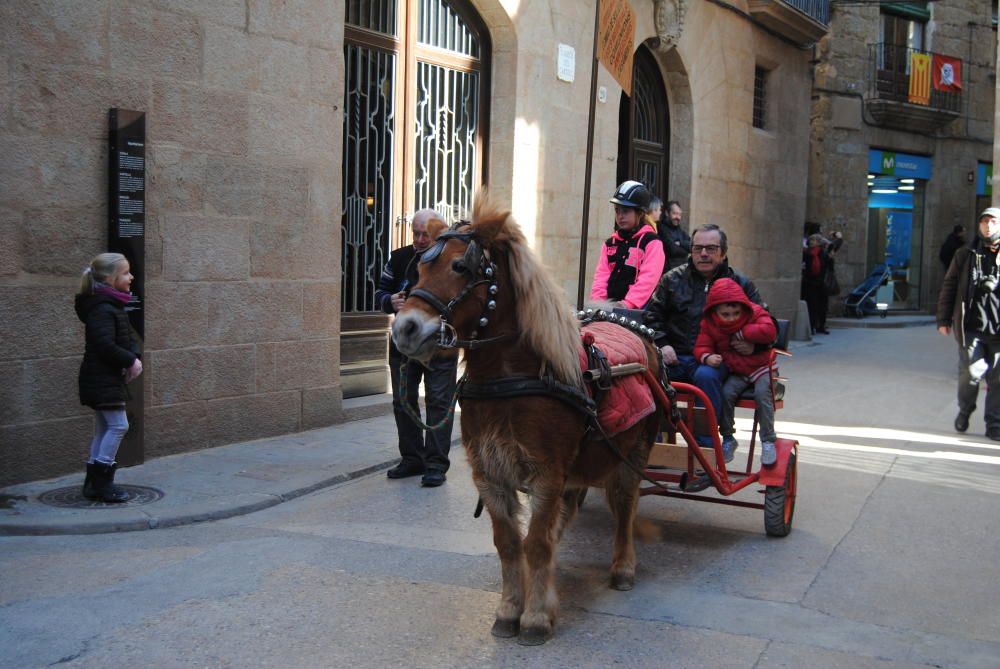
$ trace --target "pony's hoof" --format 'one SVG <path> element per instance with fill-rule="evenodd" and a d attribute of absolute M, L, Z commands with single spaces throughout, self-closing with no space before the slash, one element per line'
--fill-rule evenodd
<path fill-rule="evenodd" d="M 552 626 L 540 627 L 524 628 L 520 633 L 518 637 L 518 644 L 528 646 L 535 646 L 544 644 L 552 637 L 553 633 Z"/>
<path fill-rule="evenodd" d="M 611 576 L 611 587 L 616 590 L 623 591 L 628 591 L 633 589 L 635 581 L 634 575 L 629 575 L 617 574 Z"/>
<path fill-rule="evenodd" d="M 502 620 L 498 618 L 494 623 L 491 630 L 491 634 L 496 637 L 503 638 L 511 638 L 517 636 L 519 631 L 519 619 L 507 620 Z"/>

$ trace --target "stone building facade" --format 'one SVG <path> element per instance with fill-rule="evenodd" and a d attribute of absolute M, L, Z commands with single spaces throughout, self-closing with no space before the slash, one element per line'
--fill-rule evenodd
<path fill-rule="evenodd" d="M 869 275 L 879 263 L 889 263 L 892 283 L 879 293 L 879 300 L 892 309 L 933 311 L 945 268 L 938 260 L 938 250 L 955 225 L 964 225 L 971 234 L 979 211 L 994 201 L 991 178 L 994 155 L 997 44 L 996 3 L 968 0 L 923 3 L 850 3 L 834 6 L 828 33 L 817 46 L 812 116 L 808 217 L 826 232 L 842 231 L 847 244 L 838 258 L 838 273 L 845 294 Z M 912 96 L 910 85 L 915 56 L 926 56 L 932 69 L 926 81 L 929 97 Z M 956 87 L 941 83 L 940 67 L 946 63 L 959 73 Z"/>
<path fill-rule="evenodd" d="M 107 245 L 108 108 L 132 109 L 146 113 L 145 327 L 141 459 L 327 425 L 353 417 L 344 389 L 359 347 L 344 335 L 348 296 L 364 316 L 364 276 L 378 268 L 371 245 L 393 247 L 407 242 L 402 216 L 417 206 L 467 205 L 414 191 L 423 141 L 442 141 L 438 120 L 476 101 L 479 121 L 465 146 L 476 158 L 455 182 L 467 186 L 486 182 L 505 199 L 573 304 L 578 288 L 595 4 L 593 0 L 388 0 L 356 1 L 186 0 L 11 0 L 0 5 L 0 329 L 0 485 L 79 470 L 92 427 L 91 412 L 77 403 L 76 376 L 82 350 L 82 326 L 73 316 L 72 301 L 82 267 Z M 603 66 L 598 70 L 586 277 L 596 266 L 598 244 L 611 232 L 610 193 L 635 164 L 655 171 L 660 197 L 682 201 L 688 226 L 715 222 L 729 231 L 731 263 L 755 279 L 778 316 L 791 317 L 798 301 L 800 230 L 807 211 L 812 44 L 825 32 L 825 19 L 787 11 L 800 0 L 634 0 L 636 61 L 644 68 L 648 109 L 638 109 Z M 422 135 L 420 109 L 431 87 L 416 76 L 432 71 L 451 87 L 461 81 L 476 94 L 452 108 L 443 102 Z M 358 160 L 374 155 L 364 132 L 374 128 L 397 144 L 375 176 L 392 173 L 395 186 L 377 191 L 370 172 L 355 180 Z M 641 131 L 622 122 L 624 113 L 655 115 L 663 130 L 648 164 L 636 161 Z M 349 211 L 386 227 L 349 244 Z M 412 40 L 357 12 L 374 6 L 389 23 L 407 20 Z M 441 43 L 420 31 L 422 11 L 441 17 Z M 383 106 L 358 117 L 356 105 L 383 95 Z M 364 337 L 384 353 L 385 330 L 368 329 Z M 359 84 L 358 74 L 379 66 L 387 75 Z M 446 41 L 445 25 L 457 25 L 466 42 Z M 560 44 L 576 53 L 559 67 Z"/>

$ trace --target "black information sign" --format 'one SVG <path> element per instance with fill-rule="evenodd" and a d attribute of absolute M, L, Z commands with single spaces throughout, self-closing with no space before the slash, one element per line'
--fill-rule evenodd
<path fill-rule="evenodd" d="M 122 253 L 128 259 L 134 279 L 131 288 L 133 298 L 126 308 L 132 326 L 138 337 L 138 352 L 141 356 L 144 346 L 144 311 L 143 307 L 145 268 L 144 242 L 145 238 L 145 113 L 114 108 L 109 110 L 109 170 L 108 174 L 109 196 L 108 206 L 109 218 L 108 251 Z M 130 428 L 119 449 L 118 460 L 122 465 L 138 464 L 144 460 L 143 437 L 143 416 L 144 374 L 128 385 L 132 398 L 126 405 Z"/>

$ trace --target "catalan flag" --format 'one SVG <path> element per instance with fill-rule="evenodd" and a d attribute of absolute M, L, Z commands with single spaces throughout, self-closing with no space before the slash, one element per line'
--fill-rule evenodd
<path fill-rule="evenodd" d="M 908 99 L 910 103 L 928 105 L 931 91 L 931 56 L 927 54 L 912 52 L 910 62 L 910 75 Z"/>

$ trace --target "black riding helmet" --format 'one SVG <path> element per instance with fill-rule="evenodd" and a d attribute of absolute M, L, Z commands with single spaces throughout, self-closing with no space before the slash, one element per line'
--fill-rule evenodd
<path fill-rule="evenodd" d="M 620 184 L 610 200 L 611 203 L 616 205 L 634 208 L 643 213 L 647 212 L 651 201 L 651 195 L 646 186 L 637 181 L 629 180 Z"/>

